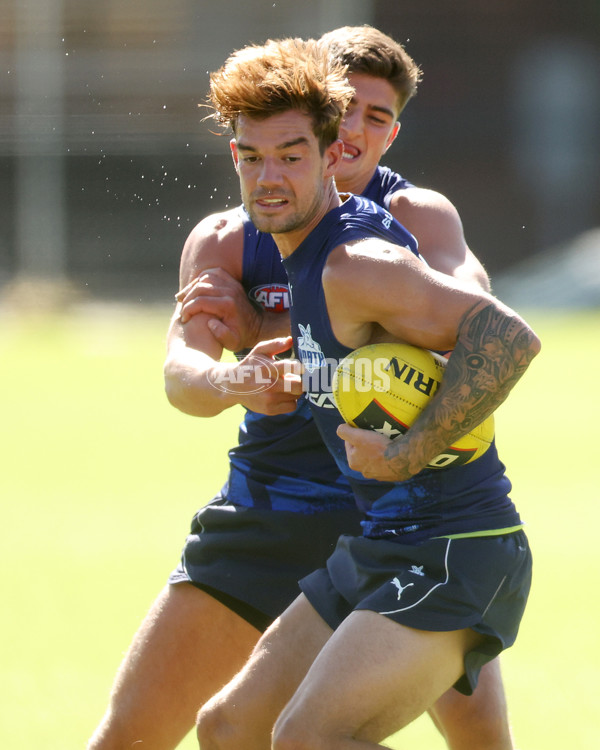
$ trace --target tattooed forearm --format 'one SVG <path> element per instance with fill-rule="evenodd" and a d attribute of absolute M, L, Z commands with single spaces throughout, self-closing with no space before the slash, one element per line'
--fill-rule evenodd
<path fill-rule="evenodd" d="M 481 301 L 468 311 L 459 324 L 457 343 L 448 363 L 440 389 L 409 432 L 410 440 L 399 439 L 390 443 L 386 453 L 388 460 L 397 468 L 399 475 L 419 471 L 432 458 L 485 419 L 502 403 L 540 349 L 540 341 L 524 321 L 513 312 L 498 305 Z"/>
<path fill-rule="evenodd" d="M 466 313 L 459 326 L 457 343 L 448 364 L 443 383 L 443 403 L 448 414 L 446 419 L 456 421 L 456 426 L 467 431 L 487 417 L 502 403 L 540 349 L 539 339 L 520 317 L 493 305 L 480 303 Z M 451 423 L 444 421 L 444 426 L 449 428 Z"/>

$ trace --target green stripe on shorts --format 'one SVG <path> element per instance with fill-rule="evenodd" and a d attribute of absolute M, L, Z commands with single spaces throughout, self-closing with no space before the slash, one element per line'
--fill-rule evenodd
<path fill-rule="evenodd" d="M 477 537 L 498 536 L 513 533 L 522 530 L 524 526 L 523 523 L 515 526 L 497 529 L 486 530 L 453 534 L 440 536 L 435 538 L 459 539 L 466 538 Z"/>

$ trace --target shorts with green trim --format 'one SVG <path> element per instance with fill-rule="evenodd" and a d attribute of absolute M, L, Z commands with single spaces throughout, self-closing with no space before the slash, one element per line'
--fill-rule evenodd
<path fill-rule="evenodd" d="M 531 586 L 532 559 L 526 535 L 520 530 L 512 533 L 490 536 L 459 538 L 435 538 L 413 545 L 361 537 L 342 536 L 326 566 L 300 581 L 300 588 L 321 617 L 335 630 L 353 610 L 371 610 L 407 627 L 431 631 L 449 631 L 470 628 L 484 636 L 482 642 L 465 656 L 465 673 L 454 686 L 467 696 L 473 692 L 482 666 L 514 643 Z"/>
<path fill-rule="evenodd" d="M 300 594 L 298 581 L 316 569 L 322 567 L 334 550 L 339 537 L 344 534 L 356 535 L 361 533 L 361 513 L 355 508 L 306 514 L 297 512 L 265 510 L 231 504 L 223 498 L 218 498 L 198 511 L 194 518 L 182 553 L 181 562 L 169 577 L 169 584 L 187 582 L 207 592 L 262 631 Z"/>

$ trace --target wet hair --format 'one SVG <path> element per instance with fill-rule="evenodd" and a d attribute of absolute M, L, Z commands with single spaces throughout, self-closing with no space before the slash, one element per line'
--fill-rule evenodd
<path fill-rule="evenodd" d="M 335 61 L 346 66 L 348 74 L 361 73 L 387 80 L 397 93 L 399 114 L 416 92 L 422 74 L 420 69 L 401 44 L 377 29 L 368 25 L 354 27 L 350 26 L 341 27 L 324 34 L 319 41 Z"/>
<path fill-rule="evenodd" d="M 213 110 L 211 117 L 222 125 L 230 127 L 235 135 L 239 116 L 262 119 L 291 110 L 297 110 L 311 117 L 314 133 L 318 140 L 321 151 L 338 138 L 340 123 L 354 92 L 347 80 L 345 65 L 332 59 L 316 40 L 289 39 L 269 40 L 265 45 L 250 45 L 233 53 L 219 70 L 211 74 L 208 101 Z"/>

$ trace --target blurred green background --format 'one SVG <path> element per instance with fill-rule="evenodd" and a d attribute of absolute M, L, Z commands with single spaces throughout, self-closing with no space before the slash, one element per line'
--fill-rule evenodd
<path fill-rule="evenodd" d="M 163 393 L 162 364 L 170 309 L 164 306 L 83 305 L 57 315 L 8 311 L 0 316 L 2 467 L 0 474 L 2 585 L 0 594 L 4 613 L 0 626 L 0 747 L 14 750 L 82 748 L 104 710 L 113 675 L 136 627 L 177 560 L 193 513 L 219 489 L 225 478 L 227 449 L 235 442 L 241 412 L 236 409 L 211 420 L 191 419 L 170 407 Z M 497 414 L 497 440 L 514 486 L 513 496 L 526 522 L 535 558 L 534 585 L 517 644 L 501 658 L 517 746 L 534 750 L 596 750 L 600 733 L 597 678 L 600 671 L 599 610 L 595 595 L 600 572 L 600 561 L 595 544 L 600 515 L 596 477 L 600 408 L 595 377 L 600 366 L 598 339 L 600 312 L 559 313 L 521 310 L 543 339 L 543 352 Z M 442 750 L 445 746 L 426 716 L 392 739 L 393 747 Z M 197 747 L 191 736 L 181 747 Z"/>

